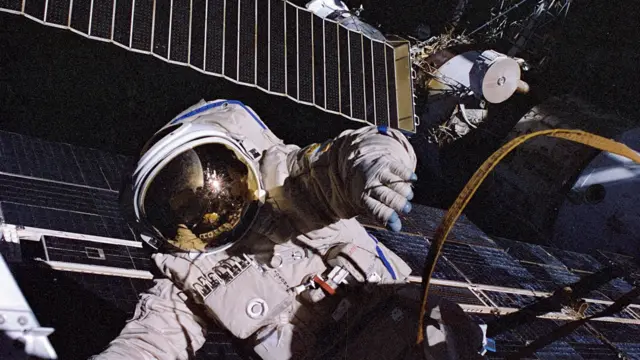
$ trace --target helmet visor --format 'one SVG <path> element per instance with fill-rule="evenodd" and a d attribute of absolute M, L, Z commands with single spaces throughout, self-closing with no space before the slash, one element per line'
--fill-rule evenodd
<path fill-rule="evenodd" d="M 147 222 L 171 245 L 184 251 L 199 250 L 210 250 L 224 246 L 236 240 L 245 232 L 257 209 L 258 203 L 258 183 L 257 176 L 240 153 L 223 144 L 216 143 L 196 146 L 177 155 L 156 172 L 142 198 L 142 209 Z"/>

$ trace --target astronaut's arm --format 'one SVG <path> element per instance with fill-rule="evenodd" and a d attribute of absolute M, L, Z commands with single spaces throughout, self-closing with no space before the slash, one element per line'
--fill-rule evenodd
<path fill-rule="evenodd" d="M 155 280 L 155 286 L 142 294 L 139 302 L 136 307 L 134 317 L 129 321 L 120 334 L 103 352 L 89 359 L 92 360 L 104 360 L 127 359 L 137 360 L 156 359 L 188 359 L 204 344 L 206 332 L 204 320 L 193 312 L 190 307 L 179 295 L 180 290 L 168 279 Z"/>
<path fill-rule="evenodd" d="M 290 153 L 287 159 L 290 177 L 285 185 L 287 196 L 296 203 L 295 208 L 311 207 L 307 210 L 322 214 L 325 220 L 347 219 L 359 215 L 369 215 L 397 232 L 400 226 L 398 213 L 410 211 L 413 194 L 411 184 L 415 179 L 416 155 L 405 136 L 398 130 L 369 126 L 354 130 L 346 130 L 337 137 L 322 144 L 314 144 Z"/>

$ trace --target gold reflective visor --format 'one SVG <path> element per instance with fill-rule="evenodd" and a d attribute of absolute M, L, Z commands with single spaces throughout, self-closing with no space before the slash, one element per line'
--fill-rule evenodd
<path fill-rule="evenodd" d="M 163 236 L 169 244 L 178 249 L 188 251 L 203 251 L 229 244 L 242 235 L 255 214 L 259 203 L 259 180 L 244 156 L 228 146 L 216 143 L 200 145 L 179 154 L 165 165 L 151 181 L 143 202 L 147 219 Z"/>

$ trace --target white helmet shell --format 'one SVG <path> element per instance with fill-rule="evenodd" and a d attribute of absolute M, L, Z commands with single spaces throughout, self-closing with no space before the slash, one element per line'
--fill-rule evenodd
<path fill-rule="evenodd" d="M 172 160 L 184 152 L 199 146 L 211 144 L 223 145 L 234 152 L 247 167 L 257 180 L 255 195 L 260 205 L 264 204 L 265 192 L 259 170 L 259 160 L 264 150 L 270 145 L 278 143 L 278 139 L 271 133 L 253 111 L 238 101 L 217 100 L 209 103 L 202 102 L 180 114 L 156 133 L 145 146 L 131 179 L 131 197 L 124 200 L 132 202 L 132 215 L 142 238 L 153 247 L 157 248 L 158 240 L 165 240 L 160 232 L 147 221 L 143 204 L 146 192 L 155 176 Z M 258 148 L 248 137 L 243 135 L 243 131 L 254 131 L 259 128 L 262 136 L 256 137 L 260 143 Z M 208 252 L 216 252 L 224 250 L 233 245 L 242 236 L 237 236 L 235 240 L 218 247 L 207 249 Z M 247 222 L 253 222 L 258 212 L 254 212 L 251 219 L 242 219 Z"/>

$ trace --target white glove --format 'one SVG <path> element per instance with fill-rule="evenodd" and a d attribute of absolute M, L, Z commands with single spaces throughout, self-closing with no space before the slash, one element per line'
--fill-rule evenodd
<path fill-rule="evenodd" d="M 396 232 L 400 231 L 402 226 L 398 213 L 409 213 L 413 207 L 410 202 L 413 198 L 412 183 L 418 179 L 414 172 L 415 166 L 415 154 L 411 146 L 403 135 L 399 131 L 378 127 L 378 133 L 371 134 L 358 143 L 358 149 L 351 163 L 351 170 L 345 182 L 349 185 L 350 193 L 353 197 L 353 204 L 361 204 L 360 214 L 367 215 L 379 221 L 392 231 Z"/>

